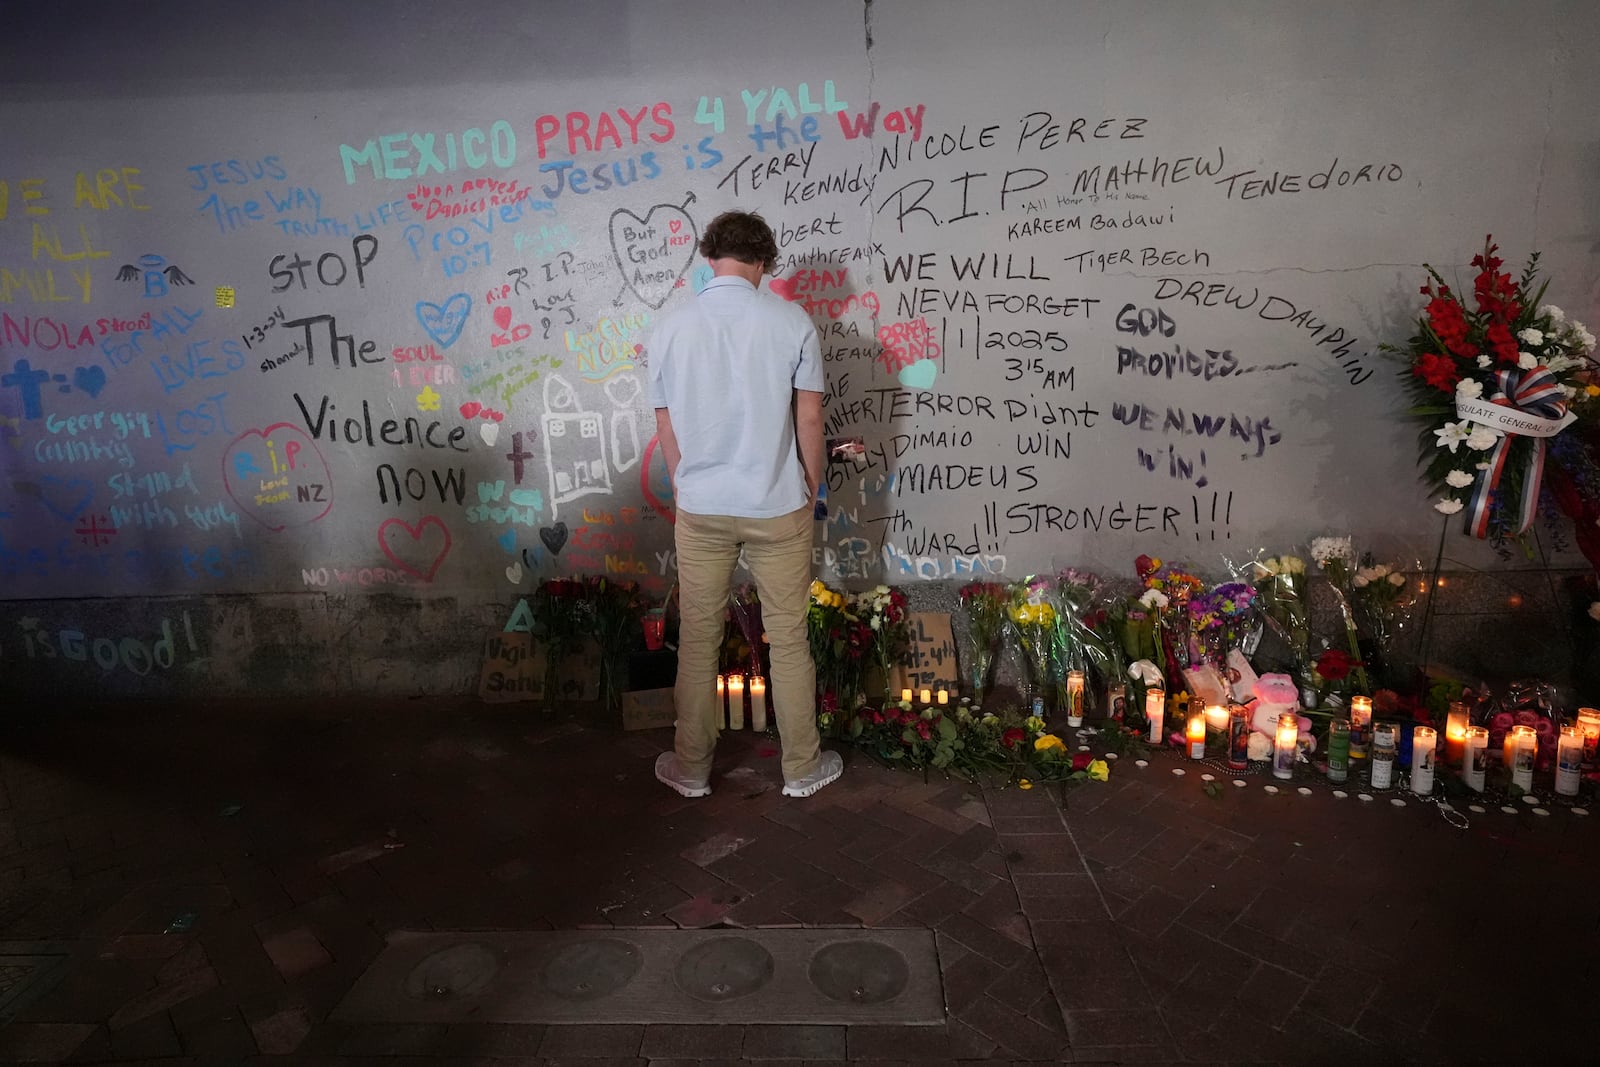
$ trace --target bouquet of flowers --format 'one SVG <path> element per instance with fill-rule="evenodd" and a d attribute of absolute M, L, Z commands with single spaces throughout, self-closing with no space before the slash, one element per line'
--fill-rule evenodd
<path fill-rule="evenodd" d="M 1550 474 L 1553 502 L 1577 523 L 1579 548 L 1600 568 L 1600 448 L 1600 386 L 1596 380 L 1595 339 L 1588 329 L 1554 305 L 1541 303 L 1547 282 L 1536 285 L 1539 255 L 1535 252 L 1517 282 L 1504 272 L 1493 239 L 1486 239 L 1485 251 L 1471 260 L 1476 269 L 1471 307 L 1428 265 L 1431 281 L 1419 290 L 1428 298 L 1416 332 L 1403 348 L 1386 347 L 1410 363 L 1406 380 L 1414 402 L 1408 413 L 1423 421 L 1420 461 L 1424 480 L 1438 495 L 1433 508 L 1445 515 L 1464 513 L 1467 533 L 1501 547 L 1527 532 L 1540 506 L 1543 479 Z"/>
<path fill-rule="evenodd" d="M 1167 676 L 1172 693 L 1184 689 L 1182 671 L 1198 656 L 1191 640 L 1189 601 L 1204 591 L 1204 583 L 1196 576 L 1180 567 L 1165 564 L 1161 559 L 1141 554 L 1135 561 L 1135 568 L 1145 590 L 1140 599 L 1141 604 L 1156 616 L 1157 654 L 1155 661 Z"/>
<path fill-rule="evenodd" d="M 1190 629 L 1195 638 L 1201 657 L 1219 667 L 1224 666 L 1229 652 L 1241 646 L 1254 628 L 1255 589 L 1248 583 L 1234 581 L 1224 583 L 1189 600 Z"/>
<path fill-rule="evenodd" d="M 1056 625 L 1057 611 L 1045 598 L 1045 583 L 1030 579 L 1014 586 L 1008 612 L 1013 630 L 1027 658 L 1030 680 L 1026 700 L 1044 692 L 1050 680 L 1051 660 Z"/>
<path fill-rule="evenodd" d="M 546 659 L 544 689 L 546 710 L 553 710 L 559 697 L 560 667 L 563 660 L 575 651 L 590 627 L 591 609 L 583 580 L 568 578 L 551 578 L 541 583 L 534 595 L 533 613 L 537 629 L 544 642 Z"/>
<path fill-rule="evenodd" d="M 1350 592 L 1359 628 L 1365 631 L 1372 639 L 1377 661 L 1383 670 L 1375 669 L 1383 684 L 1394 685 L 1398 680 L 1388 676 L 1393 660 L 1393 644 L 1396 633 L 1408 625 L 1415 600 L 1405 573 L 1395 564 L 1376 563 L 1368 554 L 1350 580 Z"/>
<path fill-rule="evenodd" d="M 907 601 L 903 592 L 884 585 L 856 594 L 851 605 L 853 616 L 869 628 L 871 637 L 870 644 L 873 661 L 879 669 L 886 703 L 893 683 L 893 668 L 904 663 L 910 646 Z"/>
<path fill-rule="evenodd" d="M 748 664 L 746 668 L 747 677 L 764 676 L 769 674 L 764 665 L 763 648 L 765 641 L 759 594 L 755 585 L 746 583 L 730 590 L 729 613 L 741 637 L 738 659 Z"/>
<path fill-rule="evenodd" d="M 1326 680 L 1335 681 L 1350 675 L 1360 693 L 1370 694 L 1372 690 L 1361 656 L 1355 619 L 1350 600 L 1351 584 L 1355 568 L 1355 554 L 1350 537 L 1321 537 L 1313 539 L 1309 553 L 1325 574 L 1338 603 L 1345 626 L 1349 654 L 1340 653 L 1338 657 L 1331 657 L 1327 651 L 1318 657 L 1316 672 Z M 1330 664 L 1338 673 L 1332 676 L 1323 668 Z"/>
<path fill-rule="evenodd" d="M 1289 649 L 1296 677 L 1304 679 L 1311 669 L 1306 563 L 1301 557 L 1285 554 L 1251 563 L 1258 604 L 1268 624 Z"/>
<path fill-rule="evenodd" d="M 1091 611 L 1103 583 L 1096 575 L 1068 568 L 1047 581 L 1046 596 L 1054 612 L 1051 656 L 1057 708 L 1067 708 L 1069 704 L 1068 673 L 1072 670 L 1087 670 L 1093 658 L 1103 670 L 1107 665 L 1095 633 L 1084 617 Z M 1092 707 L 1090 689 L 1085 685 L 1083 709 Z"/>
<path fill-rule="evenodd" d="M 611 579 L 597 574 L 583 578 L 582 590 L 587 616 L 592 622 L 594 635 L 601 652 L 601 698 L 607 712 L 620 713 L 622 691 L 627 678 L 628 659 L 640 634 L 639 621 L 647 606 L 637 583 Z"/>
<path fill-rule="evenodd" d="M 807 618 L 810 649 L 817 668 L 817 676 L 824 712 L 853 711 L 861 694 L 863 666 L 866 654 L 871 647 L 871 630 L 848 610 L 848 602 L 844 595 L 815 580 L 811 586 Z"/>
<path fill-rule="evenodd" d="M 962 587 L 958 593 L 967 622 L 972 647 L 968 670 L 973 698 L 980 701 L 988 697 L 995 654 L 1007 623 L 1010 592 L 1004 584 L 975 582 Z"/>

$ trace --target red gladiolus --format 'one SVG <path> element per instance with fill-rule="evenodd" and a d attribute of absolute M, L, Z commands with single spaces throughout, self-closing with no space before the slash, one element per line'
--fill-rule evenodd
<path fill-rule="evenodd" d="M 1328 649 L 1318 656 L 1316 663 L 1316 672 L 1327 680 L 1336 681 L 1346 678 L 1354 668 L 1362 666 L 1361 662 L 1356 660 L 1346 651 L 1338 649 Z"/>
<path fill-rule="evenodd" d="M 1505 363 L 1516 364 L 1518 360 L 1518 347 L 1508 325 L 1502 321 L 1497 321 L 1490 324 L 1485 331 L 1485 337 L 1498 360 Z"/>
<path fill-rule="evenodd" d="M 1425 353 L 1419 357 L 1412 370 L 1413 375 L 1424 380 L 1431 386 L 1444 392 L 1453 394 L 1462 376 L 1457 369 L 1454 361 L 1448 357 L 1432 353 Z"/>
<path fill-rule="evenodd" d="M 1025 731 L 1019 728 L 1008 728 L 1002 735 L 1002 744 L 1009 749 L 1013 749 L 1026 738 Z"/>

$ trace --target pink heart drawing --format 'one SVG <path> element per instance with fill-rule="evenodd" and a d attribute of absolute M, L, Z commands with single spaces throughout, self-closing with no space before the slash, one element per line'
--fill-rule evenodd
<path fill-rule="evenodd" d="M 324 517 L 333 507 L 333 488 L 330 468 L 311 437 L 292 423 L 277 423 L 261 429 L 247 429 L 232 441 L 222 457 L 222 470 L 226 492 L 244 512 L 274 532 L 311 523 Z"/>
<path fill-rule="evenodd" d="M 505 305 L 500 305 L 495 308 L 493 314 L 494 321 L 501 330 L 505 330 L 509 328 L 512 320 L 512 311 L 510 307 Z"/>
<path fill-rule="evenodd" d="M 796 300 L 795 292 L 796 280 L 773 276 L 770 280 L 769 286 L 771 291 L 785 300 L 792 301 Z"/>
<path fill-rule="evenodd" d="M 437 516 L 424 516 L 414 527 L 399 518 L 386 519 L 378 528 L 378 539 L 380 548 L 390 561 L 402 570 L 427 582 L 431 581 L 451 548 L 452 540 L 449 530 Z M 423 533 L 431 527 L 438 529 L 439 536 L 428 539 L 440 546 L 430 555 L 429 548 L 423 544 Z M 425 564 L 426 570 L 419 569 Z M 403 531 L 405 538 L 399 536 Z"/>
<path fill-rule="evenodd" d="M 482 409 L 481 403 L 476 401 L 471 401 L 462 404 L 459 409 L 461 416 L 467 419 L 471 419 L 477 416 Z"/>

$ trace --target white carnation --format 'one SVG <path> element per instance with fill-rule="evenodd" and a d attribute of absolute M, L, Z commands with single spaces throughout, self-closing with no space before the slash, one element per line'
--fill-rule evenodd
<path fill-rule="evenodd" d="M 1492 359 L 1487 355 L 1480 354 L 1477 358 L 1476 362 L 1480 369 L 1489 369 L 1492 365 Z"/>
<path fill-rule="evenodd" d="M 1544 341 L 1544 333 L 1537 328 L 1529 327 L 1522 330 L 1517 333 L 1517 338 L 1530 345 L 1535 346 L 1541 345 Z"/>
<path fill-rule="evenodd" d="M 1469 448 L 1478 451 L 1485 451 L 1494 447 L 1502 436 L 1500 432 L 1490 427 L 1480 425 L 1474 427 L 1466 437 L 1465 442 Z"/>
<path fill-rule="evenodd" d="M 1458 381 L 1456 388 L 1457 396 L 1469 399 L 1476 399 L 1481 397 L 1483 393 L 1483 384 L 1475 379 L 1464 377 Z"/>
<path fill-rule="evenodd" d="M 1563 310 L 1557 306 L 1552 304 L 1546 304 L 1539 307 L 1536 312 L 1536 316 L 1542 318 L 1547 318 L 1553 323 L 1559 324 L 1565 320 L 1565 314 Z"/>
<path fill-rule="evenodd" d="M 1526 370 L 1530 370 L 1538 365 L 1538 360 L 1536 356 L 1529 352 L 1525 351 L 1518 352 L 1517 366 L 1521 369 Z"/>
<path fill-rule="evenodd" d="M 1169 604 L 1169 598 L 1158 589 L 1148 589 L 1140 598 L 1140 603 L 1147 608 L 1158 610 L 1165 609 Z"/>
<path fill-rule="evenodd" d="M 1451 470 L 1445 477 L 1446 483 L 1453 488 L 1464 488 L 1473 484 L 1476 479 L 1473 475 L 1461 470 Z"/>
<path fill-rule="evenodd" d="M 1438 501 L 1434 504 L 1434 508 L 1441 513 L 1447 515 L 1452 515 L 1461 511 L 1463 507 L 1462 502 L 1454 499 L 1446 498 Z"/>

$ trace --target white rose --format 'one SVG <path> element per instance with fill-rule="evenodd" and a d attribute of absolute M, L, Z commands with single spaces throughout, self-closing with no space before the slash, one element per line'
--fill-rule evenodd
<path fill-rule="evenodd" d="M 1435 510 L 1445 515 L 1452 515 L 1461 511 L 1463 507 L 1462 502 L 1454 499 L 1447 498 L 1436 502 L 1434 505 Z"/>
<path fill-rule="evenodd" d="M 1492 365 L 1492 360 L 1489 356 L 1480 354 L 1477 358 L 1476 362 L 1480 369 L 1489 369 Z"/>
<path fill-rule="evenodd" d="M 1600 601 L 1592 602 L 1588 609 L 1588 613 L 1591 618 L 1600 621 Z"/>
<path fill-rule="evenodd" d="M 1458 396 L 1468 399 L 1477 399 L 1483 395 L 1483 385 L 1475 379 L 1464 377 L 1457 383 L 1456 390 Z"/>
<path fill-rule="evenodd" d="M 1538 365 L 1538 360 L 1533 354 L 1526 351 L 1521 351 L 1518 353 L 1517 366 L 1521 369 L 1530 370 Z"/>
<path fill-rule="evenodd" d="M 1464 488 L 1473 484 L 1475 477 L 1467 472 L 1459 470 L 1453 470 L 1448 472 L 1445 479 L 1447 484 L 1453 488 Z"/>
<path fill-rule="evenodd" d="M 1530 345 L 1535 346 L 1541 345 L 1544 341 L 1544 333 L 1538 329 L 1532 327 L 1528 327 L 1518 332 L 1516 336 L 1519 339 Z"/>
<path fill-rule="evenodd" d="M 1398 572 L 1389 574 L 1388 579 L 1391 584 L 1398 587 L 1403 586 L 1406 582 L 1406 576 Z"/>
<path fill-rule="evenodd" d="M 1364 588 L 1370 583 L 1370 579 L 1364 574 L 1358 573 L 1352 580 L 1352 585 L 1356 588 Z"/>
<path fill-rule="evenodd" d="M 1470 449 L 1481 451 L 1485 451 L 1494 447 L 1501 437 L 1501 433 L 1489 427 L 1480 425 L 1476 427 L 1467 435 L 1465 442 Z"/>

